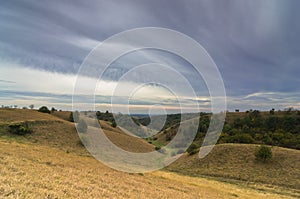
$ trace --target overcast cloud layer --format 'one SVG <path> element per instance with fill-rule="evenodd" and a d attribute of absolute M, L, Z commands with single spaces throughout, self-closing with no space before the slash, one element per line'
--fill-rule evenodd
<path fill-rule="evenodd" d="M 71 102 L 73 82 L 80 65 L 89 52 L 100 42 L 112 35 L 129 29 L 150 26 L 174 29 L 188 35 L 200 43 L 205 48 L 215 61 L 223 77 L 228 97 L 228 108 L 232 110 L 238 108 L 243 110 L 251 108 L 267 109 L 274 108 L 283 108 L 289 106 L 300 108 L 300 81 L 298 77 L 300 73 L 300 11 L 300 1 L 294 0 L 222 0 L 189 0 L 185 1 L 177 0 L 137 0 L 83 1 L 79 0 L 69 1 L 58 0 L 46 1 L 11 1 L 1 1 L 0 10 L 0 103 L 7 105 L 14 103 L 21 105 L 27 105 L 31 103 L 52 105 L 63 108 L 68 108 Z M 156 52 L 148 52 L 145 56 L 142 52 L 136 59 L 124 58 L 122 63 L 116 63 L 108 73 L 108 82 L 113 82 L 115 75 L 122 70 L 126 70 L 126 65 L 135 61 L 143 63 L 150 59 L 157 59 L 166 63 L 178 64 L 181 71 L 188 77 L 192 84 L 197 85 L 197 94 L 202 98 L 208 97 L 202 80 L 198 80 L 192 70 L 185 70 L 191 66 L 170 55 Z M 48 73 L 49 78 L 34 78 L 35 75 L 47 76 Z M 203 108 L 207 106 L 207 100 L 203 100 Z M 107 95 L 103 90 L 102 95 Z"/>

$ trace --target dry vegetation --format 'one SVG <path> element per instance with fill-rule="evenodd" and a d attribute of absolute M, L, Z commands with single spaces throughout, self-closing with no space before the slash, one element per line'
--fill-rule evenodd
<path fill-rule="evenodd" d="M 47 121 L 57 120 L 59 119 L 48 114 L 41 113 L 35 110 L 31 110 L 15 109 L 0 109 L 0 124 L 4 123 L 26 121 L 34 121 L 32 120 Z"/>
<path fill-rule="evenodd" d="M 244 198 L 260 198 L 264 197 L 273 198 L 289 198 L 289 197 L 241 187 L 216 181 L 198 178 L 194 178 L 161 171 L 143 175 L 122 173 L 108 168 L 92 158 L 80 156 L 49 147 L 30 144 L 23 144 L 1 140 L 0 143 L 0 196 L 7 198 L 235 198 L 239 197 Z"/>
<path fill-rule="evenodd" d="M 273 157 L 269 162 L 265 163 L 256 160 L 254 153 L 258 146 L 257 145 L 237 144 L 221 144 L 215 146 L 211 153 L 203 159 L 199 159 L 197 154 L 191 156 L 187 154 L 183 155 L 180 159 L 167 168 L 169 170 L 178 172 L 182 174 L 194 176 L 207 176 L 216 177 L 219 179 L 227 181 L 234 180 L 249 182 L 259 182 L 271 185 L 272 186 L 276 185 L 291 189 L 293 189 L 300 197 L 300 151 L 296 150 L 277 147 L 272 147 Z"/>
<path fill-rule="evenodd" d="M 180 175 L 172 172 L 162 171 L 146 174 L 128 174 L 110 169 L 88 155 L 84 147 L 79 144 L 79 138 L 74 128 L 74 124 L 52 115 L 42 113 L 32 110 L 22 110 L 0 109 L 0 198 L 125 198 L 248 198 L 295 198 L 299 197 L 299 181 L 299 151 L 275 148 L 274 164 L 266 165 L 270 172 L 264 173 L 266 170 L 265 166 L 253 162 L 254 155 L 250 152 L 254 146 L 244 145 L 219 145 L 213 153 L 200 163 L 195 156 L 185 156 L 168 168 L 188 176 Z M 118 128 L 112 128 L 109 123 L 100 122 L 107 136 L 116 144 L 126 150 L 141 152 L 153 150 L 153 146 L 140 139 L 131 137 L 125 134 Z M 190 176 L 192 172 L 206 176 L 212 173 L 220 175 L 224 178 L 244 180 L 250 179 L 260 181 L 265 178 L 271 179 L 273 185 L 282 180 L 285 188 L 271 187 L 267 185 L 256 184 L 250 188 L 246 185 L 237 183 L 231 184 L 209 179 Z M 8 124 L 29 120 L 33 133 L 25 136 L 10 135 L 6 128 Z M 258 171 L 253 171 L 250 167 L 254 167 Z M 286 189 L 291 186 L 295 189 Z"/>

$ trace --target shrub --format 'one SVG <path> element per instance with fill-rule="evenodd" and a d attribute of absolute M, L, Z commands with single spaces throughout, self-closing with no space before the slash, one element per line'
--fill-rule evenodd
<path fill-rule="evenodd" d="M 77 121 L 78 123 L 79 117 L 79 112 L 77 111 L 73 112 L 71 112 L 69 117 L 69 121 L 72 122 L 76 122 Z"/>
<path fill-rule="evenodd" d="M 9 125 L 9 132 L 13 134 L 19 135 L 23 135 L 30 134 L 32 132 L 27 123 L 23 123 L 25 124 L 13 124 Z"/>
<path fill-rule="evenodd" d="M 156 145 L 155 150 L 160 150 L 162 148 L 158 146 L 157 147 Z"/>
<path fill-rule="evenodd" d="M 50 110 L 45 106 L 43 106 L 39 108 L 38 111 L 44 113 L 46 113 L 50 114 Z"/>
<path fill-rule="evenodd" d="M 111 125 L 113 128 L 116 128 L 117 126 L 116 122 L 114 120 Z"/>
<path fill-rule="evenodd" d="M 254 140 L 250 134 L 243 133 L 239 133 L 235 135 L 230 138 L 233 143 L 242 143 L 249 144 L 254 142 Z"/>
<path fill-rule="evenodd" d="M 200 147 L 196 144 L 194 143 L 192 143 L 187 150 L 187 153 L 188 151 L 189 155 L 193 155 L 193 154 L 197 153 L 197 149 Z"/>
<path fill-rule="evenodd" d="M 78 125 L 77 124 L 77 129 L 79 132 L 80 133 L 85 133 L 87 130 L 87 126 L 86 122 L 82 119 L 80 119 Z"/>
<path fill-rule="evenodd" d="M 268 147 L 264 145 L 261 145 L 257 150 L 255 153 L 255 156 L 257 160 L 263 160 L 261 161 L 265 162 L 271 159 L 272 157 L 272 152 L 271 147 Z"/>

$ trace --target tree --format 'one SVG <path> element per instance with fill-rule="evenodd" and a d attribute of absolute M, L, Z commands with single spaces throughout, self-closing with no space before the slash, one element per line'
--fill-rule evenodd
<path fill-rule="evenodd" d="M 57 108 L 56 110 L 53 106 L 51 109 L 51 112 L 53 112 L 57 111 Z"/>
<path fill-rule="evenodd" d="M 78 125 L 77 124 L 77 129 L 79 133 L 85 133 L 87 131 L 87 127 L 88 127 L 86 123 L 83 119 L 80 119 Z"/>
<path fill-rule="evenodd" d="M 78 122 L 79 120 L 79 112 L 77 111 L 73 112 L 71 112 L 69 117 L 69 121 L 72 122 Z"/>
<path fill-rule="evenodd" d="M 111 125 L 113 128 L 116 128 L 117 126 L 116 122 L 114 120 Z"/>
<path fill-rule="evenodd" d="M 47 113 L 50 114 L 50 110 L 45 106 L 41 106 L 43 107 L 40 107 L 38 111 L 43 113 Z"/>
<path fill-rule="evenodd" d="M 33 109 L 34 107 L 34 105 L 32 104 L 28 106 L 30 107 L 28 108 Z"/>
<path fill-rule="evenodd" d="M 272 157 L 272 152 L 271 147 L 265 146 L 266 145 L 261 145 L 257 150 L 255 153 L 256 159 L 259 160 L 263 160 L 261 161 L 265 162 L 271 159 Z"/>
<path fill-rule="evenodd" d="M 200 147 L 196 144 L 194 143 L 192 143 L 187 150 L 187 153 L 188 151 L 189 155 L 193 155 L 193 154 L 197 153 L 197 149 Z"/>

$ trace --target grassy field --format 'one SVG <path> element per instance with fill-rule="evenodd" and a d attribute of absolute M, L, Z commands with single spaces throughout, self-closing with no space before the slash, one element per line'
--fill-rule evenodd
<path fill-rule="evenodd" d="M 184 175 L 203 177 L 204 176 L 214 177 L 217 179 L 229 182 L 262 183 L 267 184 L 272 187 L 280 186 L 284 188 L 294 190 L 300 197 L 300 151 L 277 147 L 272 147 L 273 157 L 269 162 L 264 163 L 256 160 L 254 153 L 258 146 L 245 144 L 221 144 L 215 146 L 211 153 L 203 159 L 199 159 L 198 154 L 191 155 L 185 154 L 177 161 L 170 165 L 166 170 L 180 173 Z"/>
<path fill-rule="evenodd" d="M 155 198 L 267 198 L 300 198 L 299 178 L 299 161 L 300 155 L 299 151 L 275 147 L 273 149 L 274 157 L 270 163 L 264 164 L 255 162 L 253 153 L 256 145 L 242 145 L 234 144 L 218 145 L 209 156 L 202 160 L 197 159 L 197 155 L 191 156 L 185 155 L 166 169 L 160 171 L 144 174 L 130 174 L 112 170 L 90 156 L 81 144 L 73 123 L 64 120 L 68 114 L 64 113 L 65 117 L 40 113 L 33 110 L 22 110 L 0 109 L 0 198 Z M 123 132 L 118 128 L 111 127 L 109 123 L 101 121 L 101 125 L 108 137 L 118 146 L 126 150 L 138 152 L 145 152 L 154 150 L 154 146 L 141 139 L 131 137 Z M 7 126 L 12 123 L 24 122 L 28 121 L 34 133 L 23 136 L 19 136 L 8 133 Z"/>
<path fill-rule="evenodd" d="M 195 178 L 162 171 L 142 175 L 125 173 L 112 170 L 91 157 L 85 157 L 70 153 L 50 147 L 26 143 L 9 142 L 1 140 L 0 143 L 0 196 L 7 198 L 238 198 L 261 198 L 265 197 L 272 198 L 293 198 L 291 197 L 267 192 L 201 178 Z"/>

